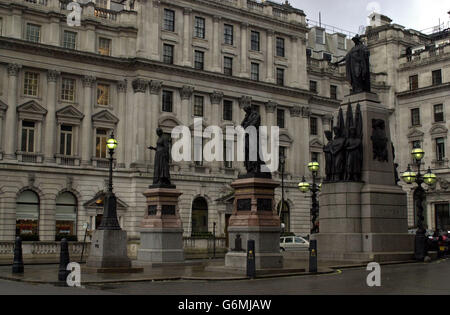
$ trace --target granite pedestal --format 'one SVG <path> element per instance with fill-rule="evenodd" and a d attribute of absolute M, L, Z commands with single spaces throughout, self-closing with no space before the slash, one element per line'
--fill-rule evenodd
<path fill-rule="evenodd" d="M 136 264 L 141 265 L 147 265 L 165 263 L 179 263 L 184 262 L 183 237 L 183 230 L 178 207 L 178 198 L 182 193 L 178 190 L 174 188 L 149 188 L 143 195 L 147 198 L 147 210 L 139 229 L 141 236 L 141 243 L 138 251 Z"/>
<path fill-rule="evenodd" d="M 363 149 L 362 182 L 348 182 L 324 183 L 319 197 L 320 211 L 320 233 L 313 236 L 318 242 L 318 260 L 349 261 L 356 262 L 409 260 L 413 258 L 414 246 L 414 235 L 408 234 L 406 193 L 395 183 L 394 166 L 389 126 L 389 110 L 379 102 L 377 95 L 372 93 L 361 93 L 346 97 L 342 105 L 343 112 L 346 113 L 348 104 L 352 105 L 353 112 L 360 103 L 363 125 Z M 380 119 L 385 121 L 385 132 L 387 139 L 388 162 L 374 159 L 372 140 L 372 119 Z"/>
<path fill-rule="evenodd" d="M 246 248 L 248 240 L 255 240 L 255 254 L 256 270 L 283 268 L 283 258 L 280 252 L 279 244 L 280 230 L 280 220 L 275 211 L 274 202 L 274 189 L 279 186 L 279 183 L 271 179 L 265 178 L 247 178 L 237 180 L 231 184 L 235 191 L 234 209 L 229 221 L 229 225 L 228 229 L 230 244 L 229 252 L 225 255 L 225 267 L 245 271 L 247 264 Z M 237 236 L 240 240 L 241 248 L 235 248 L 236 240 Z"/>

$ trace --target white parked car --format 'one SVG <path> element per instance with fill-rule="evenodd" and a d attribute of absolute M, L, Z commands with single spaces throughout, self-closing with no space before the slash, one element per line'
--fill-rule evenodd
<path fill-rule="evenodd" d="M 309 242 L 303 238 L 298 236 L 287 236 L 285 237 L 280 237 L 280 250 L 283 251 L 304 251 L 309 249 Z"/>

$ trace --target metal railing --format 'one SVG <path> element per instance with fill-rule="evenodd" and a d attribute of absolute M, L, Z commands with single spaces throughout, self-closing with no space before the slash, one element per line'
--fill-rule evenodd
<path fill-rule="evenodd" d="M 328 33 L 340 33 L 345 35 L 349 37 L 349 38 L 353 38 L 357 33 L 349 31 L 333 26 L 329 25 L 316 21 L 309 19 L 305 20 L 307 21 L 308 27 L 320 27 L 324 29 Z"/>

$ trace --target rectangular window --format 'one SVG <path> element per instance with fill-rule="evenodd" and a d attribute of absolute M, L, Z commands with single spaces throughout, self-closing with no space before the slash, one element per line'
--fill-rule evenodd
<path fill-rule="evenodd" d="M 175 30 L 175 12 L 172 10 L 168 9 L 164 9 L 164 15 L 163 28 L 164 30 L 174 32 Z"/>
<path fill-rule="evenodd" d="M 233 60 L 231 57 L 224 57 L 224 74 L 227 75 L 232 76 Z"/>
<path fill-rule="evenodd" d="M 162 100 L 162 111 L 165 112 L 172 112 L 173 108 L 173 93 L 174 92 L 165 90 L 163 91 Z"/>
<path fill-rule="evenodd" d="M 256 51 L 260 51 L 260 33 L 256 31 L 251 31 L 251 50 Z"/>
<path fill-rule="evenodd" d="M 224 24 L 224 44 L 233 45 L 233 27 L 232 25 Z"/>
<path fill-rule="evenodd" d="M 330 98 L 336 100 L 337 100 L 337 86 L 333 85 L 330 85 Z"/>
<path fill-rule="evenodd" d="M 443 122 L 444 120 L 443 104 L 437 104 L 439 105 L 434 105 L 434 121 L 437 122 Z"/>
<path fill-rule="evenodd" d="M 413 108 L 415 109 L 411 109 L 411 122 L 412 126 L 416 126 L 420 125 L 420 109 L 418 108 Z"/>
<path fill-rule="evenodd" d="M 202 51 L 195 51 L 194 65 L 195 69 L 199 70 L 203 70 L 204 68 L 204 52 Z"/>
<path fill-rule="evenodd" d="M 173 58 L 174 46 L 172 45 L 164 44 L 163 47 L 163 62 L 167 64 L 173 64 Z"/>
<path fill-rule="evenodd" d="M 38 96 L 39 75 L 38 73 L 30 72 L 25 72 L 24 77 L 24 95 L 31 96 Z"/>
<path fill-rule="evenodd" d="M 259 64 L 257 63 L 251 63 L 251 80 L 258 81 L 259 81 Z"/>
<path fill-rule="evenodd" d="M 60 142 L 60 154 L 67 156 L 71 156 L 72 154 L 72 147 L 73 131 L 73 127 L 71 126 L 65 125 L 61 125 Z"/>
<path fill-rule="evenodd" d="M 205 19 L 200 17 L 195 17 L 195 21 L 194 34 L 195 37 L 204 39 L 205 37 Z"/>
<path fill-rule="evenodd" d="M 324 31 L 322 30 L 316 29 L 316 43 L 318 44 L 322 44 L 323 46 L 324 42 Z"/>
<path fill-rule="evenodd" d="M 409 77 L 409 84 L 410 90 L 413 90 L 418 89 L 418 75 L 414 75 Z"/>
<path fill-rule="evenodd" d="M 103 38 L 101 37 L 99 38 L 98 53 L 101 55 L 109 56 L 111 53 L 111 39 Z"/>
<path fill-rule="evenodd" d="M 36 42 L 36 43 L 40 42 L 41 28 L 41 26 L 33 24 L 28 23 L 26 27 L 26 39 L 27 41 Z"/>
<path fill-rule="evenodd" d="M 443 138 L 437 138 L 436 141 L 436 152 L 437 156 L 436 157 L 437 161 L 444 161 L 445 157 L 445 139 Z"/>
<path fill-rule="evenodd" d="M 203 138 L 199 137 L 198 137 L 194 139 L 194 157 L 195 165 L 198 166 L 203 166 Z"/>
<path fill-rule="evenodd" d="M 318 122 L 316 117 L 310 117 L 310 135 L 318 135 Z"/>
<path fill-rule="evenodd" d="M 63 40 L 63 47 L 66 48 L 71 49 L 75 49 L 76 47 L 76 37 L 77 33 L 68 31 L 64 31 Z"/>
<path fill-rule="evenodd" d="M 281 109 L 277 109 L 277 126 L 280 128 L 285 128 L 285 111 Z"/>
<path fill-rule="evenodd" d="M 342 50 L 346 50 L 345 49 L 346 38 L 341 36 L 339 36 L 337 37 L 338 41 L 338 49 Z"/>
<path fill-rule="evenodd" d="M 26 121 L 22 121 L 22 132 L 21 147 L 21 151 L 24 152 L 33 153 L 34 151 L 35 126 L 35 122 Z"/>
<path fill-rule="evenodd" d="M 230 121 L 232 121 L 233 107 L 233 102 L 230 100 L 224 100 L 223 103 L 223 120 Z"/>
<path fill-rule="evenodd" d="M 441 231 L 446 231 L 450 230 L 450 210 L 449 203 L 445 204 L 435 204 L 435 211 L 436 225 L 436 229 L 443 230 Z"/>
<path fill-rule="evenodd" d="M 310 84 L 310 91 L 313 92 L 317 93 L 317 83 L 316 81 L 312 81 L 311 79 Z"/>
<path fill-rule="evenodd" d="M 96 134 L 96 157 L 99 158 L 106 158 L 107 156 L 107 148 L 106 144 L 107 140 L 107 131 L 103 129 L 97 129 Z"/>
<path fill-rule="evenodd" d="M 101 83 L 97 84 L 97 104 L 103 106 L 108 106 L 109 104 L 110 86 L 106 84 L 99 84 Z"/>
<path fill-rule="evenodd" d="M 276 40 L 276 56 L 283 57 L 285 57 L 285 43 L 284 38 L 277 37 Z"/>
<path fill-rule="evenodd" d="M 276 79 L 277 85 L 283 86 L 284 84 L 284 69 L 280 68 L 277 68 L 276 71 Z"/>
<path fill-rule="evenodd" d="M 412 149 L 419 148 L 421 148 L 421 142 L 420 140 L 416 140 L 412 142 Z"/>
<path fill-rule="evenodd" d="M 319 158 L 320 160 L 320 153 L 316 152 L 312 152 L 311 155 L 311 161 L 314 162 L 319 162 L 320 164 Z"/>
<path fill-rule="evenodd" d="M 432 72 L 432 85 L 438 85 L 442 84 L 442 74 L 441 70 L 437 70 Z"/>
<path fill-rule="evenodd" d="M 61 100 L 67 101 L 71 101 L 71 102 L 75 101 L 75 81 L 74 79 L 66 78 L 62 78 L 61 91 Z"/>
<path fill-rule="evenodd" d="M 194 99 L 194 116 L 201 117 L 203 117 L 204 101 L 204 100 L 203 96 L 195 96 Z"/>

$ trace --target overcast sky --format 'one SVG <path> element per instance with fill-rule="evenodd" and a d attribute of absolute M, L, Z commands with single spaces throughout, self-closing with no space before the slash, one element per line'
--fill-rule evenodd
<path fill-rule="evenodd" d="M 368 0 L 288 0 L 293 7 L 303 10 L 306 14 L 308 19 L 319 21 L 319 10 L 322 17 L 322 23 L 338 27 L 351 32 L 357 33 L 361 25 L 367 25 L 366 17 L 374 10 L 371 8 L 378 8 L 377 11 L 391 18 L 393 22 L 419 31 L 435 26 L 439 24 L 439 19 L 447 24 L 450 16 L 446 13 L 450 10 L 450 0 L 380 0 L 378 1 Z M 276 2 L 284 2 L 284 0 L 276 0 Z"/>

